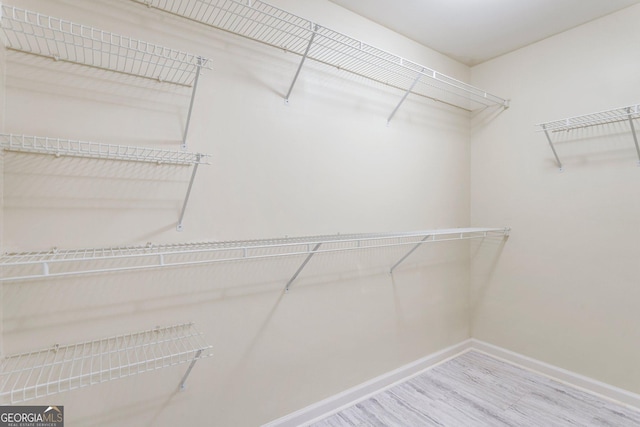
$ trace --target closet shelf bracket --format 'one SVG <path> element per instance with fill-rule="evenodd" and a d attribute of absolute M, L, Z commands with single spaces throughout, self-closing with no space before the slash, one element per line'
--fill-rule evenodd
<path fill-rule="evenodd" d="M 292 82 L 286 95 L 284 100 L 286 105 L 289 103 L 289 99 L 296 82 L 298 78 L 305 61 L 307 58 L 310 50 L 313 44 L 318 28 L 317 24 L 311 24 L 312 28 L 311 35 L 309 41 L 303 54 Z"/>
<path fill-rule="evenodd" d="M 628 121 L 633 139 L 638 160 L 637 164 L 640 166 L 640 146 L 635 126 L 633 120 L 640 117 L 640 104 L 613 109 L 590 114 L 579 116 L 537 124 L 538 130 L 544 132 L 550 147 L 553 153 L 560 171 L 563 171 L 563 166 L 556 151 L 551 134 L 557 132 L 568 132 L 573 130 L 602 125 L 624 122 Z"/>
<path fill-rule="evenodd" d="M 188 367 L 180 383 L 179 387 L 180 391 L 184 391 L 186 388 L 186 382 L 191 372 L 197 361 L 201 358 L 203 351 L 202 349 L 198 349 L 195 354 Z"/>
<path fill-rule="evenodd" d="M 633 115 L 632 108 L 628 106 L 627 110 L 629 115 L 628 119 L 632 133 L 636 150 L 636 151 L 638 158 L 638 166 L 640 166 L 640 146 L 638 142 L 638 139 L 632 115 Z M 636 105 L 635 108 L 635 113 L 638 113 L 638 105 Z"/>
<path fill-rule="evenodd" d="M 424 68 L 423 68 L 412 83 L 403 96 L 390 115 L 387 120 L 387 124 L 388 126 L 396 113 L 407 98 L 409 94 L 413 91 L 415 87 L 423 76 Z"/>
<path fill-rule="evenodd" d="M 194 164 L 190 180 L 184 200 L 183 204 L 176 229 L 180 232 L 184 230 L 183 221 L 186 210 L 193 185 L 197 173 L 199 162 Z M 197 154 L 199 160 L 201 155 Z"/>
<path fill-rule="evenodd" d="M 393 274 L 393 271 L 403 262 L 415 251 L 424 243 L 431 237 L 431 235 L 427 235 L 422 238 L 422 239 L 401 258 L 390 268 L 390 274 Z"/>
<path fill-rule="evenodd" d="M 322 243 L 323 242 L 319 242 L 313 247 L 314 248 L 309 250 L 309 253 L 306 258 L 298 269 L 287 283 L 285 288 L 285 292 L 286 294 L 289 290 L 290 286 L 295 280 L 311 259 L 313 256 L 318 250 Z M 310 249 L 310 244 L 309 247 Z"/>
<path fill-rule="evenodd" d="M 203 66 L 206 61 L 201 57 L 197 57 L 197 68 L 195 74 L 190 102 L 183 137 L 183 141 L 181 147 L 183 150 L 187 150 L 187 138 L 193 109 L 195 97 L 201 72 Z"/>
<path fill-rule="evenodd" d="M 563 171 L 563 166 L 561 162 L 554 146 L 550 135 L 548 130 L 546 128 L 546 124 L 541 124 L 542 128 L 544 132 L 548 142 L 556 161 L 556 163 L 558 167 L 561 172 Z"/>

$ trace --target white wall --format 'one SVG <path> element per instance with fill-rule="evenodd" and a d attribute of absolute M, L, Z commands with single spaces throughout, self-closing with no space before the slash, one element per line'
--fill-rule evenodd
<path fill-rule="evenodd" d="M 4 132 L 5 106 L 5 78 L 6 74 L 5 51 L 4 49 L 0 49 L 0 132 Z M 0 251 L 2 251 L 4 239 L 3 240 L 4 208 L 4 150 L 0 150 L 0 228 Z M 3 341 L 0 337 L 0 354 L 4 355 L 2 343 Z M 2 326 L 0 321 L 0 335 L 2 332 Z M 1 306 L 5 305 L 0 303 L 0 311 L 2 310 Z M 0 294 L 0 300 L 3 298 Z"/>
<path fill-rule="evenodd" d="M 631 391 L 640 393 L 640 318 L 638 314 L 640 259 L 640 169 L 628 123 L 617 123 L 555 135 L 557 151 L 565 166 L 564 172 L 559 173 L 544 135 L 534 131 L 534 124 L 640 103 L 640 60 L 637 54 L 640 6 L 635 6 L 472 68 L 472 83 L 512 99 L 511 108 L 489 121 L 477 121 L 472 125 L 471 198 L 473 224 L 508 224 L 514 229 L 499 258 L 489 255 L 475 258 L 472 269 L 472 335 L 477 338 Z"/>
<path fill-rule="evenodd" d="M 202 75 L 190 131 L 190 150 L 212 154 L 212 164 L 199 170 L 181 233 L 174 231 L 190 171 L 184 168 L 6 153 L 3 249 L 13 251 L 195 241 L 342 233 L 415 230 L 469 225 L 469 115 L 425 100 L 408 99 L 388 128 L 385 120 L 403 93 L 307 62 L 287 107 L 282 101 L 300 58 L 190 23 L 129 1 L 27 0 L 12 4 L 210 57 L 215 68 Z M 69 425 L 214 425 L 253 426 L 267 422 L 469 337 L 468 306 L 469 260 L 468 245 L 454 242 L 420 249 L 391 278 L 386 270 L 406 249 L 316 256 L 286 296 L 283 286 L 300 264 L 302 258 L 4 284 L 4 350 L 13 353 L 194 320 L 214 348 L 214 358 L 197 363 L 185 393 L 174 393 L 184 368 L 170 369 L 63 394 L 35 402 L 64 404 Z M 188 90 L 8 51 L 6 132 L 124 144 L 178 148 L 189 102 Z M 310 18 L 465 80 L 469 69 L 323 0 L 296 2 L 276 2 Z"/>

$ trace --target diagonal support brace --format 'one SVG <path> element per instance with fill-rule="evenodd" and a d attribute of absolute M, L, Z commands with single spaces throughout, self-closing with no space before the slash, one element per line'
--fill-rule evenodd
<path fill-rule="evenodd" d="M 180 391 L 184 391 L 186 388 L 186 381 L 190 374 L 195 364 L 199 359 L 201 355 L 203 350 L 199 349 L 196 353 L 194 357 L 186 371 L 182 379 L 179 387 Z"/>
<path fill-rule="evenodd" d="M 387 125 L 388 125 L 395 115 L 408 96 L 413 90 L 422 77 L 423 76 L 422 72 L 425 70 L 423 69 L 418 75 L 415 79 L 411 85 L 394 109 L 390 115 L 387 120 Z"/>
<path fill-rule="evenodd" d="M 406 259 L 426 241 L 432 235 L 426 235 L 425 237 L 410 250 L 399 260 L 390 268 L 390 274 L 393 274 L 393 271 Z"/>
<path fill-rule="evenodd" d="M 287 283 L 285 289 L 285 293 L 289 291 L 290 286 L 311 259 L 321 245 L 323 243 L 317 243 L 312 250 L 310 250 L 308 255 L 304 261 L 298 269 Z"/>
<path fill-rule="evenodd" d="M 194 81 L 190 103 L 182 142 L 181 147 L 185 151 L 187 148 L 187 138 L 193 109 L 196 91 L 197 91 L 198 83 L 201 70 L 204 64 L 204 60 L 201 56 L 197 58 L 198 61 L 196 73 Z"/>
<path fill-rule="evenodd" d="M 628 118 L 632 132 L 633 137 L 637 153 L 639 159 L 638 162 L 639 167 L 640 165 L 640 145 L 639 145 L 635 127 L 633 122 L 633 118 L 631 116 L 632 112 L 630 107 L 627 110 L 629 114 Z M 638 107 L 636 105 L 636 111 Z"/>
<path fill-rule="evenodd" d="M 307 57 L 314 40 L 318 27 L 315 23 L 313 26 L 311 37 L 301 60 L 289 89 L 285 97 L 285 104 L 289 104 L 289 98 L 291 94 L 296 82 L 298 78 L 304 63 Z"/>
<path fill-rule="evenodd" d="M 550 147 L 553 153 L 560 171 L 564 170 L 563 169 L 563 166 L 558 156 L 548 131 L 545 125 L 542 125 L 545 135 L 548 141 Z"/>
<path fill-rule="evenodd" d="M 197 160 L 194 165 L 192 173 L 188 187 L 183 204 L 182 210 L 179 218 L 177 228 L 176 228 L 179 232 L 183 231 L 183 221 L 186 209 L 192 188 L 195 178 L 202 156 L 203 155 L 198 153 L 196 159 Z"/>

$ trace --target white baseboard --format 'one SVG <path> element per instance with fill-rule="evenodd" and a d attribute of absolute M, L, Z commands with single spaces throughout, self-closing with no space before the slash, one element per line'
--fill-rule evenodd
<path fill-rule="evenodd" d="M 471 339 L 466 340 L 420 359 L 335 395 L 268 423 L 261 427 L 296 427 L 310 424 L 359 402 L 379 392 L 448 360 L 470 349 Z"/>
<path fill-rule="evenodd" d="M 636 409 L 640 409 L 640 395 L 579 374 L 520 354 L 476 339 L 471 339 L 471 349 L 485 353 L 491 356 L 521 367 L 538 373 L 587 392 L 598 395 L 603 398 L 617 402 L 617 403 L 630 406 Z"/>
<path fill-rule="evenodd" d="M 543 375 L 601 397 L 640 410 L 640 394 L 636 394 L 576 373 L 537 360 L 503 348 L 475 339 L 469 339 L 457 344 L 432 354 L 335 395 L 266 424 L 261 427 L 296 427 L 308 425 L 364 400 L 377 393 L 417 375 L 465 352 L 475 350 Z"/>

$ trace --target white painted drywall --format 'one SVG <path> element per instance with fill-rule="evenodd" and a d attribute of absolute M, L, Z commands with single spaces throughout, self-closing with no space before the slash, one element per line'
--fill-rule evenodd
<path fill-rule="evenodd" d="M 4 132 L 5 104 L 5 77 L 6 73 L 5 50 L 0 48 L 0 132 Z M 4 211 L 4 150 L 0 150 L 0 251 L 4 250 L 3 249 Z M 3 341 L 0 337 L 0 355 L 4 355 L 4 351 L 2 345 Z M 0 316 L 3 309 L 4 304 L 0 303 Z M 0 322 L 0 334 L 2 334 L 2 322 Z M 0 300 L 2 300 L 2 295 L 0 292 Z"/>
<path fill-rule="evenodd" d="M 634 6 L 473 68 L 472 83 L 512 99 L 511 108 L 489 121 L 477 121 L 472 125 L 471 198 L 473 224 L 497 223 L 510 225 L 514 230 L 499 256 L 476 257 L 472 265 L 472 336 L 477 338 L 636 393 L 640 392 L 640 317 L 638 307 L 640 296 L 640 169 L 629 126 L 626 122 L 583 129 L 555 135 L 557 151 L 565 166 L 564 172 L 559 173 L 544 135 L 534 131 L 534 124 L 640 103 L 640 58 L 637 54 L 640 6 Z"/>
<path fill-rule="evenodd" d="M 388 128 L 385 120 L 403 93 L 307 62 L 287 107 L 282 102 L 300 58 L 188 22 L 126 0 L 24 0 L 9 3 L 212 58 L 214 69 L 203 74 L 196 98 L 189 141 L 190 150 L 212 154 L 212 164 L 199 170 L 185 218 L 185 231 L 177 234 L 175 227 L 191 170 L 185 168 L 7 153 L 5 161 L 4 249 L 13 251 L 112 246 L 117 245 L 259 238 L 321 234 L 415 230 L 469 225 L 469 114 L 424 100 L 408 99 Z M 315 257 L 285 296 L 282 288 L 301 263 L 302 258 L 4 284 L 4 350 L 14 353 L 194 320 L 214 348 L 214 357 L 197 363 L 184 393 L 175 392 L 186 365 L 58 395 L 33 402 L 64 404 L 69 425 L 158 426 L 189 425 L 254 426 L 279 417 L 469 337 L 468 307 L 469 255 L 465 242 L 434 244 L 417 252 L 390 277 L 387 269 L 404 254 L 405 248 Z M 6 131 L 111 143 L 178 148 L 189 102 L 189 90 L 11 52 L 7 54 Z M 468 68 L 349 13 L 325 0 L 294 2 L 275 2 L 304 16 L 369 41 L 457 77 L 468 79 Z"/>

